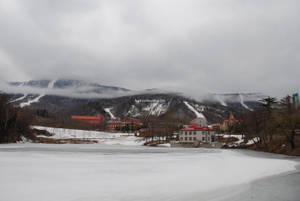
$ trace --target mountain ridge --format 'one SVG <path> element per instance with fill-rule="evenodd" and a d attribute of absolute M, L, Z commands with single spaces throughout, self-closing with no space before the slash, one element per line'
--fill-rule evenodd
<path fill-rule="evenodd" d="M 190 118 L 195 118 L 203 115 L 210 122 L 219 122 L 224 119 L 232 112 L 236 114 L 252 110 L 260 105 L 259 100 L 266 96 L 258 93 L 241 93 L 219 94 L 209 94 L 200 101 L 186 96 L 181 93 L 177 93 L 159 90 L 142 91 L 135 93 L 131 90 L 120 87 L 102 85 L 95 83 L 90 83 L 78 80 L 65 79 L 47 80 L 34 80 L 26 82 L 14 82 L 9 84 L 18 88 L 22 91 L 22 87 L 28 87 L 41 89 L 40 93 L 10 93 L 11 102 L 16 106 L 29 107 L 35 109 L 43 109 L 57 115 L 69 116 L 73 114 L 89 115 L 104 114 L 107 119 L 119 116 L 129 116 L 137 118 L 145 115 L 160 116 L 172 113 L 172 115 L 179 119 Z M 77 90 L 78 95 L 82 95 L 82 97 L 68 97 L 69 88 Z M 48 93 L 52 90 L 62 90 L 62 94 Z M 103 97 L 99 97 L 87 96 L 91 93 L 103 95 Z M 118 95 L 114 97 L 105 97 L 109 93 Z"/>

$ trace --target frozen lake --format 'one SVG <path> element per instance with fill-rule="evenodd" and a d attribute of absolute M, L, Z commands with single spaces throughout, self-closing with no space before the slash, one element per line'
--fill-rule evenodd
<path fill-rule="evenodd" d="M 35 144 L 12 144 L 0 145 L 0 200 L 11 201 L 54 201 L 111 201 L 120 200 L 124 201 L 145 200 L 157 201 L 164 200 L 173 201 L 186 200 L 254 200 L 271 200 L 282 200 L 282 195 L 287 200 L 296 201 L 299 194 L 297 190 L 293 190 L 293 186 L 300 186 L 298 159 L 284 156 L 247 151 L 235 150 L 201 149 L 167 148 L 158 148 L 138 146 L 107 145 L 103 144 L 75 145 L 67 144 L 63 145 Z M 286 193 L 278 193 L 278 186 Z"/>

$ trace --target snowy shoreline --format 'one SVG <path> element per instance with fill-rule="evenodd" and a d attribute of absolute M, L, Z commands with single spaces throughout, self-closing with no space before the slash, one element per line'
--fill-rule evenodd
<path fill-rule="evenodd" d="M 92 140 L 97 142 L 100 143 L 111 145 L 127 145 L 132 146 L 139 145 L 143 145 L 145 141 L 142 139 L 134 136 L 134 133 L 113 133 L 101 131 L 96 131 L 80 130 L 72 129 L 58 128 L 39 126 L 32 126 L 32 128 L 40 130 L 45 130 L 54 135 L 50 136 L 39 135 L 36 137 L 40 137 L 54 139 L 73 139 L 88 140 Z"/>

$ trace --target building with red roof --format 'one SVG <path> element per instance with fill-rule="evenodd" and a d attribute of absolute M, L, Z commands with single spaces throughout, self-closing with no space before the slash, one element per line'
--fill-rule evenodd
<path fill-rule="evenodd" d="M 139 129 L 141 125 L 141 121 L 137 119 L 128 117 L 127 117 L 123 119 L 122 123 L 122 127 L 128 128 L 129 130 L 134 131 Z"/>
<path fill-rule="evenodd" d="M 77 116 L 75 115 L 71 116 L 71 117 L 72 120 L 76 120 L 87 123 L 95 125 L 101 125 L 103 123 L 104 119 L 104 117 L 103 116 L 99 114 L 100 115 L 94 116 Z"/>
<path fill-rule="evenodd" d="M 112 132 L 117 131 L 134 131 L 138 130 L 141 126 L 141 122 L 140 120 L 128 117 L 127 117 L 122 120 L 122 121 L 119 119 L 112 119 L 108 121 L 107 120 L 106 129 L 107 130 Z"/>
<path fill-rule="evenodd" d="M 235 125 L 240 125 L 242 122 L 242 120 L 235 119 L 234 115 L 232 114 L 234 113 L 230 113 L 229 118 L 223 121 L 223 122 L 220 126 L 221 131 L 226 132 L 230 131 L 231 128 Z"/>
<path fill-rule="evenodd" d="M 115 131 L 119 131 L 121 129 L 122 125 L 122 121 L 121 121 L 118 119 L 112 119 L 108 121 L 107 120 L 106 126 L 106 130 L 113 132 Z"/>
<path fill-rule="evenodd" d="M 198 124 L 194 122 L 193 121 L 190 125 L 186 126 L 179 131 L 179 142 L 182 143 L 187 143 L 192 144 L 199 143 L 197 144 L 206 143 L 212 143 L 216 140 L 215 139 L 214 131 L 210 128 L 206 126 L 201 126 Z"/>

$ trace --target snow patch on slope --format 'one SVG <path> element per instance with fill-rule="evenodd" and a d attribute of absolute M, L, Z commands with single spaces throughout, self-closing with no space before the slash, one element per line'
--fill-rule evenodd
<path fill-rule="evenodd" d="M 197 118 L 202 118 L 206 119 L 204 115 L 196 110 L 193 106 L 190 105 L 187 101 L 183 101 L 186 106 L 193 112 L 194 112 Z"/>
<path fill-rule="evenodd" d="M 136 117 L 141 115 L 141 112 L 140 114 L 138 109 L 135 105 L 131 105 L 131 107 L 127 113 L 128 116 Z"/>
<path fill-rule="evenodd" d="M 56 80 L 53 80 L 49 82 L 48 87 L 49 89 L 53 89 L 54 87 L 54 83 L 55 85 Z"/>
<path fill-rule="evenodd" d="M 33 99 L 31 99 L 26 102 L 20 103 L 20 106 L 21 108 L 27 106 L 31 105 L 33 103 L 39 102 L 40 98 L 41 98 L 46 95 L 43 94 L 41 95 L 40 95 Z"/>
<path fill-rule="evenodd" d="M 159 100 L 146 100 L 142 99 L 144 100 L 136 100 L 136 105 L 131 105 L 131 107 L 127 113 L 127 115 L 129 115 L 133 117 L 139 116 L 143 114 L 146 115 L 150 115 L 159 116 L 163 114 L 167 111 L 170 104 L 170 102 L 166 103 L 165 101 Z"/>
<path fill-rule="evenodd" d="M 9 102 L 11 103 L 19 101 L 25 99 L 27 96 L 27 94 L 24 94 L 23 96 Z"/>
<path fill-rule="evenodd" d="M 113 108 L 104 108 L 104 111 L 110 115 L 111 119 L 116 119 L 116 117 L 112 114 L 111 109 Z"/>
<path fill-rule="evenodd" d="M 215 96 L 222 106 L 228 107 L 226 106 L 228 106 L 226 102 L 218 95 L 215 95 Z"/>
<path fill-rule="evenodd" d="M 151 103 L 146 107 L 142 109 L 145 111 L 148 111 L 149 113 L 149 115 L 154 115 L 158 116 L 166 112 L 167 108 L 167 107 L 164 103 L 160 103 L 159 101 Z"/>
<path fill-rule="evenodd" d="M 245 108 L 251 111 L 254 111 L 252 109 L 247 106 L 244 102 L 244 98 L 243 98 L 242 94 L 239 94 L 240 100 L 241 105 Z"/>

